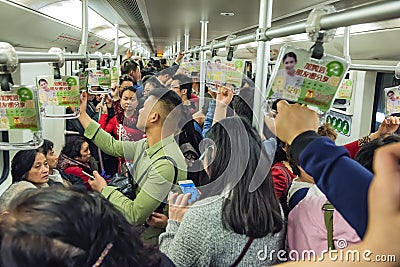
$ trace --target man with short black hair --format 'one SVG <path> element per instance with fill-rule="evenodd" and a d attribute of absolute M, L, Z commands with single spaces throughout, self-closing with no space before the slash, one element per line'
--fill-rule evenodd
<path fill-rule="evenodd" d="M 99 192 L 117 207 L 118 207 L 130 222 L 136 225 L 141 225 L 158 209 L 169 193 L 176 177 L 178 181 L 186 179 L 186 164 L 184 158 L 174 137 L 181 115 L 180 106 L 182 102 L 178 95 L 169 89 L 155 88 L 149 92 L 149 96 L 145 102 L 143 107 L 139 112 L 137 127 L 146 133 L 147 138 L 135 142 L 129 141 L 117 141 L 110 135 L 99 128 L 99 124 L 91 120 L 85 112 L 81 113 L 79 119 L 85 130 L 85 136 L 90 139 L 102 150 L 106 153 L 118 157 L 123 157 L 134 162 L 134 179 L 139 185 L 136 190 L 136 196 L 134 200 L 127 198 L 116 187 L 108 186 L 104 179 L 95 172 L 93 174 L 95 178 L 89 182 L 93 190 Z M 159 234 L 164 230 L 153 227 L 149 227 L 143 232 L 142 237 L 146 243 L 157 244 Z M 85 110 L 86 100 L 86 93 L 82 93 L 81 110 Z M 165 156 L 171 158 L 166 160 Z M 163 209 L 161 212 L 166 213 Z"/>

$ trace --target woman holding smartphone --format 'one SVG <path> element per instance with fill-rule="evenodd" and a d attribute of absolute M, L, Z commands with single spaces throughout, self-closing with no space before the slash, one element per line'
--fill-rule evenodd
<path fill-rule="evenodd" d="M 238 261 L 244 266 L 270 266 L 277 262 L 275 258 L 270 258 L 263 262 L 258 259 L 257 254 L 266 248 L 277 251 L 283 248 L 284 231 L 283 214 L 273 188 L 270 168 L 272 163 L 263 151 L 260 137 L 247 121 L 238 117 L 230 117 L 222 120 L 214 125 L 209 131 L 201 147 L 203 165 L 209 178 L 209 183 L 201 189 L 201 197 L 192 207 L 173 209 L 173 203 L 187 203 L 190 198 L 190 194 L 180 195 L 174 194 L 170 196 L 170 209 L 168 225 L 165 233 L 160 236 L 160 249 L 178 266 L 229 266 Z M 240 260 L 241 253 L 244 257 Z"/>

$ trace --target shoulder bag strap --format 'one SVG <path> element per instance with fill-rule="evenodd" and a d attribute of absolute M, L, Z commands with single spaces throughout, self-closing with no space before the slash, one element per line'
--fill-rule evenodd
<path fill-rule="evenodd" d="M 249 238 L 243 249 L 241 253 L 234 263 L 229 266 L 232 267 L 236 267 L 241 261 L 247 252 L 251 245 L 254 240 L 254 238 L 253 237 L 249 237 Z"/>
<path fill-rule="evenodd" d="M 322 208 L 324 212 L 324 217 L 325 225 L 327 230 L 328 248 L 330 250 L 335 250 L 335 248 L 333 238 L 333 214 L 335 209 L 334 208 L 332 204 L 328 201 L 323 205 L 323 207 Z"/>

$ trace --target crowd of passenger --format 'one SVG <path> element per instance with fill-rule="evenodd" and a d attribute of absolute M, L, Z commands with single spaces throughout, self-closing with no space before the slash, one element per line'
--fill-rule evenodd
<path fill-rule="evenodd" d="M 277 100 L 271 107 L 275 114 L 265 114 L 262 135 L 252 126 L 255 84 L 247 80 L 236 96 L 230 84 L 215 84 L 213 91 L 206 86 L 206 99 L 199 101 L 199 73 L 187 73 L 178 66 L 184 55 L 180 53 L 171 67 L 166 66 L 166 62 L 151 62 L 145 66 L 128 52 L 120 67 L 121 77 L 109 93 L 99 97 L 82 92 L 79 119 L 68 121 L 67 129 L 78 134 L 67 135 L 60 155 L 56 155 L 53 141 L 47 139 L 39 149 L 18 151 L 13 158 L 11 166 L 12 184 L 0 197 L 0 266 L 269 266 L 280 264 L 298 266 L 337 266 L 345 263 L 331 260 L 326 253 L 319 263 L 308 261 L 303 252 L 313 250 L 318 256 L 329 250 L 346 249 L 338 242 L 345 240 L 350 249 L 362 251 L 367 249 L 375 255 L 382 254 L 400 256 L 398 241 L 400 182 L 399 178 L 400 138 L 396 133 L 400 124 L 400 118 L 391 116 L 382 122 L 377 131 L 343 146 L 335 145 L 336 133 L 329 125 L 320 123 L 318 115 L 306 107 Z M 194 202 L 189 201 L 192 195 L 180 193 L 178 181 L 193 180 L 201 196 Z M 287 264 L 278 251 L 296 251 L 300 257 Z M 345 262 L 349 266 L 376 262 L 360 262 Z M 124 189 L 117 181 L 132 181 Z M 395 266 L 395 262 L 381 262 L 380 266 Z"/>

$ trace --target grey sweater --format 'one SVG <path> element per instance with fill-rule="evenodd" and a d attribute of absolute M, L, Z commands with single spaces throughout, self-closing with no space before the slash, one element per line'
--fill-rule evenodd
<path fill-rule="evenodd" d="M 193 206 L 188 209 L 181 222 L 169 220 L 166 232 L 160 235 L 160 250 L 170 258 L 178 267 L 185 266 L 230 266 L 239 256 L 248 240 L 247 236 L 238 234 L 232 231 L 224 228 L 222 222 L 222 211 L 223 197 L 212 197 L 207 199 L 196 202 Z M 238 266 L 269 266 L 277 263 L 276 257 L 278 250 L 283 249 L 284 241 L 284 229 L 280 233 L 272 235 L 270 234 L 263 238 L 255 239 L 244 257 Z M 275 253 L 271 252 L 275 249 Z"/>

